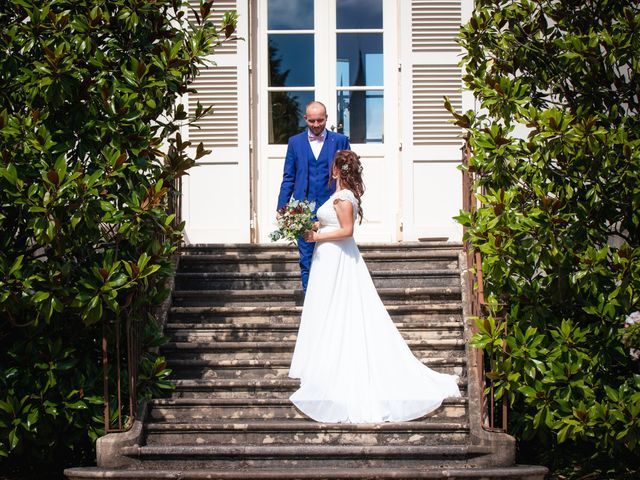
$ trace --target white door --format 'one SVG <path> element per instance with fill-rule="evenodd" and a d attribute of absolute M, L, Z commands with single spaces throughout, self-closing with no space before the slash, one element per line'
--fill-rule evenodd
<path fill-rule="evenodd" d="M 400 185 L 399 150 L 397 37 L 396 32 L 398 5 L 396 1 L 366 0 L 256 0 L 255 44 L 257 73 L 254 88 L 255 133 L 257 241 L 269 242 L 269 234 L 275 227 L 275 213 L 288 137 L 306 128 L 303 119 L 305 104 L 315 99 L 325 103 L 328 113 L 327 127 L 350 136 L 352 149 L 360 155 L 363 163 L 366 192 L 363 198 L 364 222 L 355 230 L 358 241 L 393 241 L 399 238 L 399 189 Z"/>

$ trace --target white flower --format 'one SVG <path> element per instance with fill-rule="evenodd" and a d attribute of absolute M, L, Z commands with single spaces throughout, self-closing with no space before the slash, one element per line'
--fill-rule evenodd
<path fill-rule="evenodd" d="M 632 325 L 638 323 L 640 323 L 640 311 L 635 311 L 628 315 L 625 319 L 624 325 L 626 329 L 627 328 Z"/>
<path fill-rule="evenodd" d="M 640 324 L 640 311 L 635 311 L 630 314 L 625 318 L 624 325 L 624 329 L 628 329 L 633 325 Z M 640 349 L 636 348 L 630 348 L 629 353 L 632 360 L 636 361 L 640 361 Z M 627 346 L 631 346 L 631 344 L 635 341 L 631 339 L 635 336 L 631 333 L 625 333 L 622 338 L 623 344 Z"/>

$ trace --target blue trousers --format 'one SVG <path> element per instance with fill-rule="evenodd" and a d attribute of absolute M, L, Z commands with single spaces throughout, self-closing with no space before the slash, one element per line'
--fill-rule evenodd
<path fill-rule="evenodd" d="M 315 242 L 306 242 L 302 236 L 298 238 L 299 260 L 300 269 L 301 273 L 302 285 L 303 290 L 306 294 L 307 283 L 308 284 L 309 273 L 313 252 L 315 246 Z"/>

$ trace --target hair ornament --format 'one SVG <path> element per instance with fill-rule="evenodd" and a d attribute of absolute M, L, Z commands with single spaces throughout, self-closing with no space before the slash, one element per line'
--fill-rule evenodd
<path fill-rule="evenodd" d="M 349 170 L 349 165 L 346 163 L 341 166 L 341 170 L 344 172 L 348 172 Z"/>

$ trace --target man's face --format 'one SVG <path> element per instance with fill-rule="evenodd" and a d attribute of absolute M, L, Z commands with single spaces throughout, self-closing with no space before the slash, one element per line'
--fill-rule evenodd
<path fill-rule="evenodd" d="M 308 107 L 304 116 L 305 121 L 309 129 L 314 135 L 318 135 L 323 132 L 326 126 L 327 118 L 326 112 L 322 106 L 317 104 L 313 104 Z"/>

